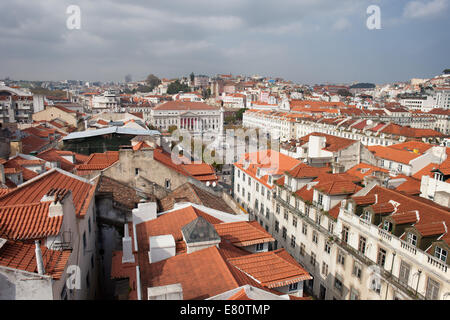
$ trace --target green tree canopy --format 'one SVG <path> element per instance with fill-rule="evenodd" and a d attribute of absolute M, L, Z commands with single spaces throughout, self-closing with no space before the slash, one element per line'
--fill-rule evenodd
<path fill-rule="evenodd" d="M 148 85 L 148 86 L 152 88 L 152 90 L 161 83 L 161 80 L 159 78 L 152 74 L 151 74 L 147 76 L 146 81 Z"/>
<path fill-rule="evenodd" d="M 176 94 L 180 92 L 190 92 L 190 90 L 189 86 L 185 84 L 181 84 L 179 80 L 176 80 L 176 81 L 169 84 L 167 91 L 168 94 Z"/>

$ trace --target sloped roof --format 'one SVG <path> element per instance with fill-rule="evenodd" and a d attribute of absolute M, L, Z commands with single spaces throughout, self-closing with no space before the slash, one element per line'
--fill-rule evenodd
<path fill-rule="evenodd" d="M 243 272 L 250 275 L 264 286 L 270 288 L 274 288 L 288 285 L 297 282 L 312 279 L 312 277 L 283 249 L 272 251 L 253 254 L 241 257 L 232 258 L 228 259 L 229 263 L 236 267 Z"/>
<path fill-rule="evenodd" d="M 35 273 L 37 273 L 37 267 L 34 243 L 27 243 L 16 241 L 8 241 L 0 248 L 0 265 L 3 266 Z M 60 279 L 62 274 L 69 259 L 71 252 L 70 250 L 51 250 L 46 247 L 41 245 L 41 249 L 44 263 L 45 274 L 50 276 L 54 279 Z"/>
<path fill-rule="evenodd" d="M 63 216 L 57 216 L 49 217 L 49 207 L 51 202 L 37 202 L 39 203 L 25 204 L 21 204 L 9 206 L 0 206 L 0 237 L 12 240 L 17 240 L 38 239 L 57 235 L 59 232 L 62 224 Z"/>
<path fill-rule="evenodd" d="M 77 215 L 82 216 L 86 214 L 88 207 L 95 192 L 96 185 L 88 181 L 59 169 L 53 169 L 21 185 L 13 190 L 2 196 L 0 196 L 0 206 L 8 206 L 22 204 L 32 204 L 40 201 L 44 195 L 48 193 L 52 189 L 57 189 L 64 188 L 72 192 L 72 195 Z"/>

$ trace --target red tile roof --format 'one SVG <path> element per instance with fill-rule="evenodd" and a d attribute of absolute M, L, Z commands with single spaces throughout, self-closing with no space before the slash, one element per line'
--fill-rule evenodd
<path fill-rule="evenodd" d="M 282 287 L 297 282 L 312 279 L 312 277 L 283 249 L 272 251 L 253 254 L 241 257 L 227 259 L 229 263 L 258 281 L 264 286 L 271 288 Z"/>
<path fill-rule="evenodd" d="M 322 192 L 329 195 L 340 195 L 351 194 L 355 193 L 361 189 L 361 188 L 350 181 L 341 180 L 331 181 L 325 181 L 323 180 L 313 187 L 314 188 Z"/>
<path fill-rule="evenodd" d="M 49 207 L 51 202 L 37 202 L 39 203 L 12 205 L 13 206 L 0 206 L 0 237 L 12 240 L 17 240 L 38 239 L 56 235 L 59 233 L 62 223 L 63 217 L 59 216 L 49 217 Z"/>
<path fill-rule="evenodd" d="M 32 152 L 36 152 L 41 150 L 45 147 L 50 144 L 50 140 L 42 139 L 36 136 L 32 135 L 31 135 L 21 139 L 22 145 L 22 153 L 27 154 L 28 154 Z"/>
<path fill-rule="evenodd" d="M 382 159 L 384 159 L 394 161 L 400 163 L 407 164 L 409 165 L 411 161 L 421 156 L 422 155 L 418 154 L 409 151 L 403 150 L 399 150 L 387 147 L 381 146 L 369 146 L 368 149 L 376 156 Z"/>
<path fill-rule="evenodd" d="M 48 193 L 52 189 L 66 189 L 72 192 L 72 195 L 77 215 L 84 216 L 87 211 L 95 192 L 96 184 L 88 182 L 81 178 L 74 176 L 59 169 L 53 169 L 23 184 L 6 194 L 0 197 L 0 206 L 8 206 L 20 204 L 32 204 L 40 201 L 44 195 Z"/>
<path fill-rule="evenodd" d="M 204 163 L 198 164 L 192 163 L 188 163 L 186 158 L 184 161 L 183 159 L 181 164 L 177 164 L 172 161 L 171 154 L 165 152 L 159 148 L 156 148 L 153 153 L 154 159 L 172 169 L 183 175 L 192 177 L 197 180 L 202 181 L 209 181 L 211 182 L 218 181 L 218 178 L 213 167 L 211 165 Z"/>
<path fill-rule="evenodd" d="M 37 273 L 37 268 L 35 252 L 35 245 L 30 243 L 17 242 L 13 241 L 7 241 L 0 249 L 0 265 L 7 267 L 26 271 L 34 273 Z M 50 276 L 54 279 L 60 279 L 71 254 L 71 250 L 50 250 L 44 246 L 41 246 L 42 255 L 44 264 L 45 274 Z"/>
<path fill-rule="evenodd" d="M 119 151 L 107 151 L 104 153 L 95 153 L 91 154 L 89 158 L 82 164 L 81 164 L 76 167 L 77 173 L 81 173 L 84 171 L 101 170 L 105 169 L 110 166 L 119 161 Z"/>
<path fill-rule="evenodd" d="M 260 226 L 256 221 L 250 222 L 245 221 L 241 222 L 237 222 L 218 224 L 214 225 L 217 232 L 221 238 L 230 241 L 233 245 L 238 246 L 248 246 L 256 244 L 275 241 L 275 239 Z"/>

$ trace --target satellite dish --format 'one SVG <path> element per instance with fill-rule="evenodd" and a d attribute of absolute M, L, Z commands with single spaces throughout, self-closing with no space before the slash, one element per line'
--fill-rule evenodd
<path fill-rule="evenodd" d="M 210 182 L 208 180 L 206 183 L 206 186 L 209 186 L 210 184 Z"/>
<path fill-rule="evenodd" d="M 214 187 L 216 187 L 216 182 L 213 182 L 212 185 Z"/>

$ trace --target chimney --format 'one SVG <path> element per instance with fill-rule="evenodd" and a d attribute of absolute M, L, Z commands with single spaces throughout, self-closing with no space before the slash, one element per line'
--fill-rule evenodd
<path fill-rule="evenodd" d="M 124 225 L 124 236 L 122 240 L 123 254 L 122 259 L 122 263 L 134 263 L 135 259 L 132 250 L 132 240 L 130 236 L 129 235 L 128 225 L 126 222 Z"/>
<path fill-rule="evenodd" d="M 176 255 L 176 247 L 174 237 L 171 235 L 161 235 L 159 236 L 155 236 L 149 237 L 149 263 L 153 263 L 167 259 Z"/>
<path fill-rule="evenodd" d="M 132 209 L 133 224 L 137 224 L 148 221 L 153 220 L 157 218 L 157 206 L 156 202 L 149 202 L 145 203 L 140 203 L 138 204 L 138 208 Z"/>
<path fill-rule="evenodd" d="M 61 202 L 59 201 L 55 202 L 55 201 L 51 203 L 49 207 L 49 217 L 52 217 L 63 216 L 63 206 Z"/>
<path fill-rule="evenodd" d="M 35 247 L 36 262 L 38 271 L 38 274 L 43 275 L 44 275 L 45 271 L 44 266 L 42 254 L 40 246 L 40 242 L 41 241 L 37 240 L 35 242 L 36 249 Z"/>

